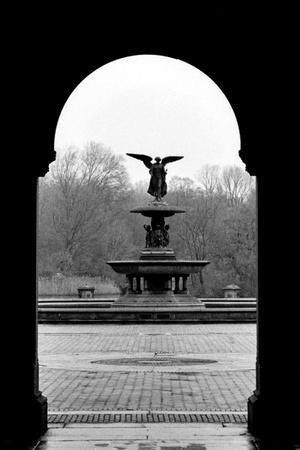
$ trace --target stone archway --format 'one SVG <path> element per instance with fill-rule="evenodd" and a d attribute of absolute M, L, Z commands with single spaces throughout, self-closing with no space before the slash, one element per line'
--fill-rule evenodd
<path fill-rule="evenodd" d="M 256 435 L 272 435 L 275 426 L 278 435 L 296 439 L 298 433 L 299 367 L 296 347 L 298 331 L 298 316 L 294 314 L 295 296 L 294 286 L 285 283 L 289 278 L 290 272 L 284 259 L 286 247 L 291 248 L 296 231 L 293 215 L 289 202 L 280 201 L 280 197 L 274 195 L 274 165 L 267 168 L 261 155 L 262 148 L 267 148 L 268 139 L 253 121 L 254 102 L 257 97 L 254 93 L 256 85 L 245 93 L 245 86 L 250 77 L 246 67 L 242 73 L 236 71 L 239 66 L 228 67 L 220 55 L 209 58 L 196 52 L 185 59 L 191 64 L 204 70 L 209 74 L 215 74 L 214 79 L 228 98 L 236 113 L 242 136 L 242 148 L 240 155 L 249 173 L 257 177 L 258 243 L 258 293 L 257 388 L 254 394 L 249 393 L 249 430 Z M 77 61 L 62 70 L 63 75 L 56 77 L 56 93 L 49 92 L 40 107 L 46 117 L 40 117 L 34 145 L 36 155 L 26 174 L 16 168 L 22 188 L 18 198 L 20 204 L 26 205 L 26 213 L 22 216 L 23 226 L 18 228 L 20 213 L 11 207 L 7 210 L 10 218 L 9 231 L 14 241 L 14 250 L 18 255 L 18 263 L 25 268 L 21 280 L 23 296 L 14 296 L 15 321 L 6 336 L 10 344 L 8 353 L 5 357 L 5 398 L 1 408 L 5 411 L 5 428 L 8 439 L 18 431 L 23 441 L 38 438 L 47 428 L 47 402 L 39 390 L 38 381 L 36 285 L 36 206 L 37 202 L 36 179 L 46 173 L 49 164 L 54 158 L 52 147 L 55 127 L 61 105 L 82 77 L 82 71 L 89 74 L 93 69 L 116 57 L 112 55 L 108 57 L 99 57 L 95 65 Z M 287 194 L 292 185 L 287 173 L 281 182 L 281 191 Z M 279 272 L 282 282 L 274 284 L 274 280 Z M 183 53 L 174 51 L 169 56 L 180 57 Z M 11 276 L 8 293 L 12 293 L 13 280 Z M 290 219 L 290 234 L 285 233 Z M 13 268 L 13 260 L 7 260 L 9 265 Z M 259 111 L 257 121 L 262 119 Z M 41 146 L 48 151 L 40 151 Z M 274 139 L 274 146 L 278 145 Z"/>

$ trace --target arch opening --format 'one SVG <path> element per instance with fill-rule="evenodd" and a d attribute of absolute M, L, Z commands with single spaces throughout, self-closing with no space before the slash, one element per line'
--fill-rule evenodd
<path fill-rule="evenodd" d="M 168 175 L 168 195 L 177 206 L 188 206 L 191 212 L 188 222 L 180 218 L 174 222 L 173 242 L 182 257 L 215 259 L 210 273 L 191 278 L 189 288 L 199 297 L 218 300 L 225 285 L 234 284 L 242 288 L 244 298 L 254 299 L 256 294 L 255 190 L 252 178 L 246 173 L 238 154 L 240 147 L 239 129 L 233 110 L 223 93 L 209 77 L 194 67 L 182 61 L 155 55 L 139 55 L 111 62 L 92 73 L 78 85 L 65 104 L 59 119 L 55 136 L 56 161 L 51 164 L 50 171 L 40 185 L 40 227 L 47 239 L 40 238 L 44 253 L 39 253 L 40 295 L 52 289 L 52 295 L 69 295 L 75 297 L 78 283 L 97 285 L 96 289 L 110 298 L 124 288 L 119 277 L 114 275 L 106 265 L 108 259 L 130 256 L 143 239 L 142 223 L 126 214 L 134 204 L 147 198 L 145 191 L 145 169 L 136 161 L 122 157 L 127 152 L 148 154 L 152 157 L 185 154 L 182 164 L 170 167 Z M 249 358 L 249 371 L 254 359 Z M 139 336 L 151 336 L 151 332 Z M 51 229 L 50 216 L 54 222 Z M 85 216 L 81 216 L 83 206 Z M 148 67 L 154 64 L 154 70 Z"/>

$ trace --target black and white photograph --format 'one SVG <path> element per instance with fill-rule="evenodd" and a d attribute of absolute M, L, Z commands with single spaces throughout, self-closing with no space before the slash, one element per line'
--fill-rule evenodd
<path fill-rule="evenodd" d="M 289 115 L 278 99 L 287 84 L 278 85 L 279 71 L 272 63 L 271 54 L 251 39 L 249 45 L 225 32 L 233 24 L 242 31 L 245 17 L 227 19 L 225 7 L 216 8 L 216 14 L 206 18 L 220 30 L 213 35 L 193 33 L 190 45 L 182 39 L 136 41 L 129 45 L 119 39 L 110 47 L 99 40 L 96 51 L 80 51 L 79 46 L 51 47 L 40 53 L 31 48 L 16 76 L 23 88 L 13 81 L 18 104 L 11 101 L 13 130 L 5 152 L 12 161 L 6 169 L 9 181 L 1 195 L 10 199 L 2 211 L 8 250 L 4 262 L 9 276 L 3 275 L 5 312 L 2 319 L 6 322 L 5 340 L 2 448 L 16 450 L 214 450 L 299 449 L 299 332 L 297 262 L 293 262 L 298 234 L 296 161 L 291 149 L 282 146 L 283 122 Z"/>

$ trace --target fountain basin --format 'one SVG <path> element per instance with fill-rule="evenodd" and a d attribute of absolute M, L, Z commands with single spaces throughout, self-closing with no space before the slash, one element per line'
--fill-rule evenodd
<path fill-rule="evenodd" d="M 172 216 L 177 213 L 183 213 L 186 211 L 177 207 L 165 205 L 164 204 L 160 205 L 159 202 L 157 207 L 157 203 L 154 205 L 152 205 L 140 207 L 134 209 L 129 212 L 134 213 L 138 213 L 144 215 L 142 216 L 150 217 L 157 216 L 168 217 Z"/>
<path fill-rule="evenodd" d="M 147 261 L 139 260 L 121 260 L 119 261 L 108 261 L 107 263 L 118 273 L 130 275 L 138 275 L 142 276 L 147 275 L 168 275 L 170 276 L 187 275 L 200 272 L 210 261 L 203 261 L 197 260 L 193 261 L 185 260 L 145 260 Z"/>

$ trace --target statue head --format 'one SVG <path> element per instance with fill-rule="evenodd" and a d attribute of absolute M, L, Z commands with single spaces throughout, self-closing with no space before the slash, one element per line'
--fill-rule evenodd
<path fill-rule="evenodd" d="M 161 158 L 159 157 L 155 157 L 155 160 L 158 164 L 161 160 Z"/>

